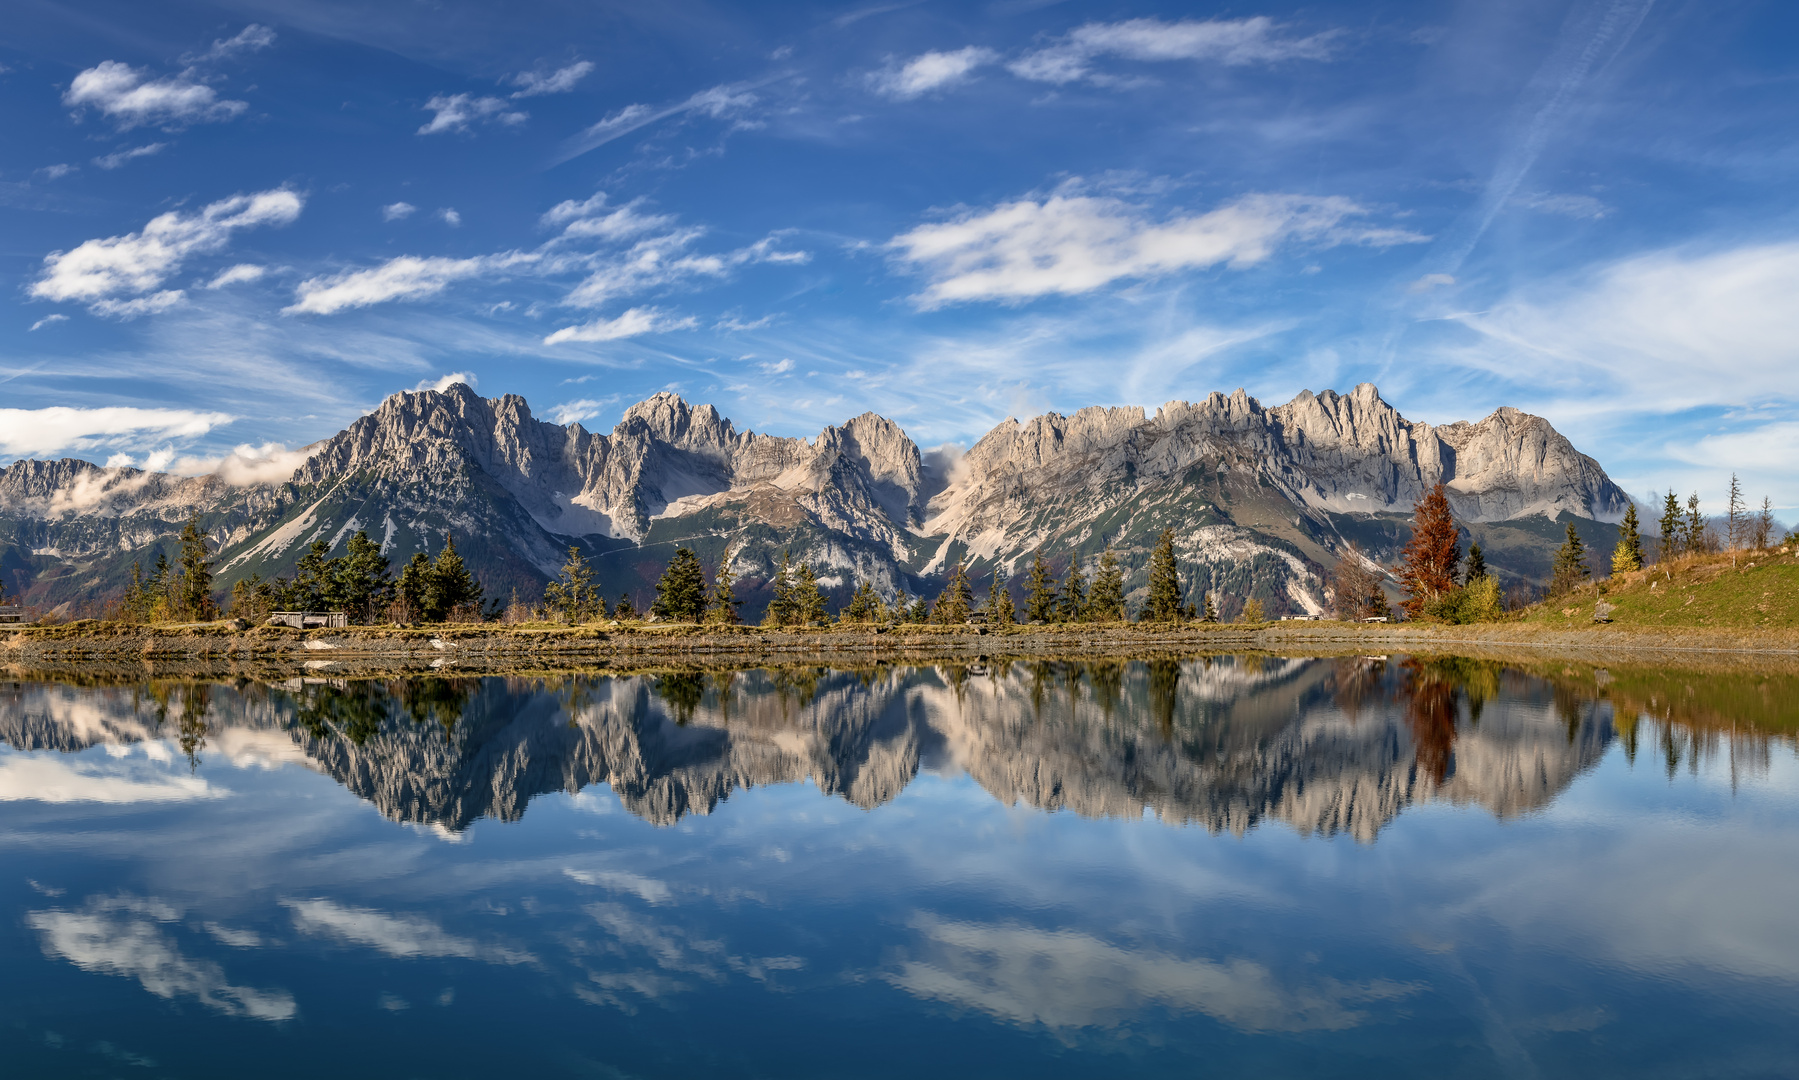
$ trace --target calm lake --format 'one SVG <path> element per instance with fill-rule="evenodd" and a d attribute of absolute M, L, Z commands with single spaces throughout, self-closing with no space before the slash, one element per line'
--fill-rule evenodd
<path fill-rule="evenodd" d="M 1794 677 L 1373 658 L 1209 660 L 530 678 L 297 679 L 279 683 L 109 678 L 0 682 L 0 1037 L 6 1077 L 1090 1077 L 1117 1076 L 1398 1077 L 1793 1076 L 1799 1069 L 1799 684 Z"/>

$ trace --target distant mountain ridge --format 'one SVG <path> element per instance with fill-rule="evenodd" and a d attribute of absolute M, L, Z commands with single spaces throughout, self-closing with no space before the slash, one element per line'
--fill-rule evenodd
<path fill-rule="evenodd" d="M 396 563 L 453 535 L 492 595 L 534 599 L 574 544 L 591 554 L 610 596 L 630 592 L 641 602 L 676 545 L 687 544 L 715 562 L 728 546 L 753 608 L 781 550 L 813 563 L 826 587 L 845 594 L 862 577 L 888 592 L 933 596 L 955 559 L 969 558 L 977 578 L 1018 573 L 1039 548 L 1062 572 L 1070 558 L 1092 559 L 1110 545 L 1127 565 L 1127 590 L 1139 590 L 1154 535 L 1172 526 L 1187 573 L 1220 592 L 1228 613 L 1254 595 L 1273 612 L 1323 610 L 1325 572 L 1349 540 L 1384 558 L 1402 544 L 1412 503 L 1438 481 L 1503 575 L 1540 576 L 1568 518 L 1601 543 L 1629 500 L 1598 465 L 1541 418 L 1503 407 L 1481 421 L 1435 426 L 1406 420 L 1368 383 L 1345 395 L 1326 390 L 1268 409 L 1242 391 L 1158 408 L 1091 408 L 999 424 L 955 462 L 932 462 L 893 421 L 868 412 L 807 439 L 741 432 L 715 409 L 664 392 L 630 407 L 609 435 L 537 420 L 522 396 L 483 397 L 461 383 L 443 390 L 398 393 L 338 434 L 317 444 L 287 482 L 233 487 L 217 476 L 180 477 L 76 461 L 20 461 L 0 472 L 0 568 L 11 592 L 39 605 L 81 603 L 118 590 L 133 561 L 148 561 L 196 511 L 218 546 L 221 587 L 248 573 L 282 574 L 315 538 L 338 550 L 356 530 L 368 530 Z"/>

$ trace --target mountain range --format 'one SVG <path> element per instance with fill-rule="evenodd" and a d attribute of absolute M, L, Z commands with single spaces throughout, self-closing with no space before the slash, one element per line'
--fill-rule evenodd
<path fill-rule="evenodd" d="M 665 392 L 630 407 L 609 435 L 538 420 L 518 395 L 488 399 L 457 383 L 445 389 L 398 393 L 336 435 L 303 449 L 300 465 L 284 482 L 233 482 L 222 474 L 186 477 L 75 460 L 21 460 L 0 471 L 0 570 L 10 595 L 42 608 L 90 612 L 121 591 L 134 563 L 151 563 L 195 513 L 214 544 L 219 589 L 249 574 L 282 575 L 315 539 L 339 552 L 358 529 L 376 538 L 395 565 L 452 537 L 493 598 L 535 600 L 574 545 L 591 558 L 609 598 L 629 594 L 641 609 L 676 546 L 692 546 L 709 566 L 729 552 L 751 618 L 758 614 L 781 551 L 812 564 L 825 591 L 842 599 L 864 578 L 888 595 L 935 595 L 956 560 L 967 559 L 979 590 L 999 571 L 1018 589 L 1033 552 L 1041 551 L 1059 577 L 1073 558 L 1088 567 L 1109 546 L 1125 565 L 1127 593 L 1141 599 L 1150 548 L 1163 527 L 1175 528 L 1177 554 L 1190 581 L 1215 589 L 1226 618 L 1255 596 L 1272 615 L 1325 611 L 1327 574 L 1349 542 L 1389 563 L 1406 540 L 1413 503 L 1441 480 L 1459 522 L 1505 581 L 1542 580 L 1568 520 L 1600 551 L 1608 550 L 1629 497 L 1546 420 L 1504 407 L 1481 420 L 1436 426 L 1404 419 L 1370 383 L 1265 407 L 1242 391 L 1158 408 L 1091 408 L 1000 423 L 966 451 L 924 451 L 892 420 L 867 412 L 808 439 L 740 431 L 714 409 Z"/>

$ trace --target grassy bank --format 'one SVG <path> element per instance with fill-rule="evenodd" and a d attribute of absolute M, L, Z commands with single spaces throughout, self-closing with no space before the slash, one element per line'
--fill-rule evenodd
<path fill-rule="evenodd" d="M 1612 625 L 1636 630 L 1769 631 L 1777 633 L 1799 631 L 1799 556 L 1789 544 L 1775 550 L 1721 555 L 1687 556 L 1586 586 L 1575 592 L 1520 611 L 1515 621 L 1527 626 L 1565 628 L 1591 620 L 1595 604 L 1602 600 L 1613 606 Z"/>

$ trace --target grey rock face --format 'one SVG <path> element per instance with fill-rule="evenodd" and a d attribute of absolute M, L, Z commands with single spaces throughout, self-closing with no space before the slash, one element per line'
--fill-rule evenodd
<path fill-rule="evenodd" d="M 1109 544 L 1126 553 L 1127 584 L 1134 589 L 1148 545 L 1164 525 L 1177 528 L 1181 553 L 1222 587 L 1231 567 L 1243 568 L 1241 590 L 1274 588 L 1275 610 L 1320 610 L 1323 571 L 1341 542 L 1332 514 L 1409 514 L 1412 503 L 1441 480 L 1460 519 L 1477 524 L 1564 513 L 1614 521 L 1627 505 L 1624 493 L 1547 422 L 1506 407 L 1478 422 L 1434 426 L 1406 420 L 1365 383 L 1349 395 L 1308 393 L 1271 410 L 1240 391 L 1158 408 L 1096 408 L 1001 423 L 944 472 L 929 468 L 915 443 L 894 422 L 868 412 L 806 440 L 738 431 L 713 408 L 663 393 L 630 407 L 609 435 L 537 420 L 521 396 L 484 399 L 465 385 L 393 395 L 344 431 L 317 445 L 287 483 L 233 488 L 217 476 L 188 478 L 74 462 L 21 461 L 0 472 L 0 545 L 11 543 L 29 570 L 77 597 L 76 576 L 49 573 L 59 564 L 107 564 L 86 580 L 89 588 L 116 588 L 119 569 L 198 511 L 221 551 L 222 585 L 246 573 L 279 574 L 315 539 L 338 549 L 356 529 L 368 530 L 394 558 L 437 549 L 450 534 L 496 593 L 506 581 L 532 598 L 573 541 L 609 552 L 657 542 L 657 537 L 711 537 L 734 544 L 739 574 L 763 576 L 782 547 L 813 564 L 828 585 L 846 589 L 868 577 L 887 591 L 931 594 L 953 555 L 965 554 L 983 574 L 997 565 L 1011 573 L 1032 550 L 1072 551 L 1085 560 Z"/>

